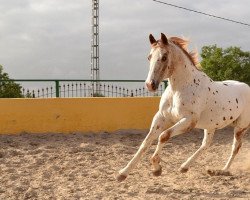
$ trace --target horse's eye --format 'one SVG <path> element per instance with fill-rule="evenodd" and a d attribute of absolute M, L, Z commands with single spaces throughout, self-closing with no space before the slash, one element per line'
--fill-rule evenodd
<path fill-rule="evenodd" d="M 165 57 L 167 56 L 163 56 L 162 59 L 163 62 L 165 62 L 167 58 Z"/>

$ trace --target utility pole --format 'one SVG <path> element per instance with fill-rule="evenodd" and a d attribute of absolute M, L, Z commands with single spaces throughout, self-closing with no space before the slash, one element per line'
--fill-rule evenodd
<path fill-rule="evenodd" d="M 92 96 L 93 96 L 100 93 L 100 83 L 97 81 L 100 79 L 99 68 L 99 0 L 92 0 L 92 31 L 91 50 L 91 79 L 93 80 L 92 85 Z"/>

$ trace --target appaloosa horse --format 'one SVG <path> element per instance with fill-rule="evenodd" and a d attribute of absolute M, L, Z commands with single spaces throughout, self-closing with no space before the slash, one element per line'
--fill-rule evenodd
<path fill-rule="evenodd" d="M 223 172 L 227 171 L 232 163 L 242 144 L 242 137 L 246 132 L 250 125 L 250 88 L 247 84 L 235 81 L 214 81 L 198 68 L 198 62 L 197 53 L 189 53 L 187 50 L 187 41 L 177 37 L 173 37 L 167 38 L 162 32 L 161 39 L 156 41 L 154 37 L 150 34 L 149 38 L 151 45 L 151 50 L 148 59 L 150 62 L 150 68 L 146 82 L 148 90 L 153 91 L 157 90 L 159 84 L 163 80 L 168 79 L 168 86 L 162 95 L 158 111 L 153 119 L 150 131 L 137 152 L 125 168 L 119 171 L 117 178 L 118 182 L 124 180 L 135 166 L 154 140 L 158 137 L 158 142 L 157 147 L 151 159 L 153 167 L 153 174 L 157 176 L 161 175 L 162 169 L 160 163 L 160 154 L 164 144 L 172 137 L 184 133 L 193 129 L 193 128 L 204 129 L 204 138 L 201 147 L 181 165 L 180 172 L 187 172 L 190 166 L 194 161 L 211 143 L 215 130 L 220 129 L 228 125 L 234 125 L 234 139 L 231 154 L 224 168 L 218 171 Z M 210 175 L 214 172 L 210 170 Z"/>

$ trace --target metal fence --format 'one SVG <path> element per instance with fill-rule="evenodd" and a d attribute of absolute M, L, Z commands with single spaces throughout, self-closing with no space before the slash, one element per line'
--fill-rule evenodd
<path fill-rule="evenodd" d="M 29 98 L 47 98 L 60 97 L 64 98 L 71 97 L 130 97 L 157 96 L 161 96 L 167 86 L 167 82 L 162 82 L 156 92 L 149 92 L 145 87 L 145 80 L 102 80 L 98 81 L 88 80 L 73 80 L 59 79 L 55 80 L 47 79 L 16 79 L 12 80 L 22 86 L 22 93 L 24 97 Z M 96 89 L 96 85 L 98 85 L 98 89 Z"/>
<path fill-rule="evenodd" d="M 97 81 L 82 79 L 84 80 L 66 79 L 13 79 L 11 80 L 0 80 L 0 87 L 2 82 L 9 82 L 9 81 L 17 83 L 21 86 L 22 96 L 25 98 L 49 98 L 60 97 L 64 98 L 71 97 L 136 97 L 157 96 L 161 96 L 167 86 L 167 81 L 162 82 L 156 92 L 149 92 L 145 87 L 145 80 L 103 80 Z M 250 82 L 246 84 L 250 86 Z M 98 87 L 95 86 L 98 85 Z"/>

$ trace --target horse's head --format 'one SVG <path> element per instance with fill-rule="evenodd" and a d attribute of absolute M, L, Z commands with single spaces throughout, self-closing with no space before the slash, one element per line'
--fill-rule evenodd
<path fill-rule="evenodd" d="M 155 91 L 163 80 L 171 77 L 177 71 L 181 72 L 183 76 L 182 77 L 186 76 L 187 70 L 186 71 L 179 67 L 185 66 L 185 68 L 190 65 L 192 70 L 195 68 L 200 71 L 199 66 L 198 55 L 197 51 L 192 52 L 188 52 L 187 46 L 189 41 L 178 37 L 170 37 L 169 39 L 161 32 L 161 39 L 156 41 L 154 37 L 150 33 L 149 38 L 151 45 L 151 50 L 148 59 L 150 62 L 150 67 L 147 79 L 146 80 L 146 85 L 149 91 Z"/>
<path fill-rule="evenodd" d="M 154 91 L 158 89 L 158 87 L 162 80 L 163 80 L 170 77 L 173 72 L 173 70 L 171 64 L 171 52 L 170 50 L 171 46 L 168 41 L 167 37 L 162 33 L 161 34 L 161 39 L 157 41 L 155 39 L 152 34 L 149 35 L 149 39 L 151 44 L 151 50 L 148 59 L 150 63 L 150 67 L 147 79 L 146 80 L 146 85 L 149 91 Z"/>

